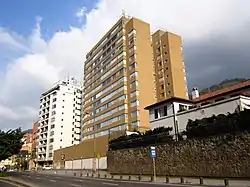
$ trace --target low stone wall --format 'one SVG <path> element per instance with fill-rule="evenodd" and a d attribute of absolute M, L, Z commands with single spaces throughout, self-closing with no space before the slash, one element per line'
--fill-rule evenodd
<path fill-rule="evenodd" d="M 157 175 L 182 176 L 192 176 L 215 177 L 239 177 L 250 178 L 250 134 L 246 133 L 247 134 L 241 134 L 234 136 L 230 135 L 226 135 L 222 137 L 212 137 L 208 139 L 187 140 L 164 145 L 160 145 L 156 146 L 157 157 L 156 160 L 156 171 Z M 145 148 L 127 149 L 112 151 L 107 152 L 108 171 L 115 174 L 139 174 L 152 175 L 153 168 L 152 159 L 150 156 L 150 147 L 143 147 Z"/>

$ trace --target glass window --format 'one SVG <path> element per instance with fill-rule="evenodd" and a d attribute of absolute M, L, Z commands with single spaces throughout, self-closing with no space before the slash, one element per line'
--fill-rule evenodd
<path fill-rule="evenodd" d="M 158 109 L 155 109 L 154 111 L 155 119 L 158 119 L 159 115 L 158 117 Z"/>

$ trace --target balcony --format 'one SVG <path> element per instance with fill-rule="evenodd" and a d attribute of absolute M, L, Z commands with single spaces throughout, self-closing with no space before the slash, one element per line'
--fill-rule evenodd
<path fill-rule="evenodd" d="M 38 157 L 37 160 L 40 161 L 45 161 L 45 157 Z"/>
<path fill-rule="evenodd" d="M 76 128 L 78 129 L 75 129 L 74 133 L 76 134 L 80 134 L 81 133 L 80 128 Z"/>
<path fill-rule="evenodd" d="M 78 122 L 73 123 L 75 124 L 75 128 L 80 128 L 81 126 L 82 125 Z"/>

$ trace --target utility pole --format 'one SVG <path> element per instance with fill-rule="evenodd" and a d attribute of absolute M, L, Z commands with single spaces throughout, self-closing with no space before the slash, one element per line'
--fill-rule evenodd
<path fill-rule="evenodd" d="M 95 130 L 95 126 L 94 128 L 94 135 L 93 146 L 93 150 L 94 158 L 93 158 L 94 160 L 93 165 L 93 169 L 95 173 L 96 171 L 96 139 Z"/>

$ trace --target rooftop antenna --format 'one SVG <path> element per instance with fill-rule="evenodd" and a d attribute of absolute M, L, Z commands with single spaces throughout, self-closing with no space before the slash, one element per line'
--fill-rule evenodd
<path fill-rule="evenodd" d="M 69 78 L 70 80 L 69 76 L 69 72 L 68 70 L 67 75 L 66 82 L 69 83 Z"/>
<path fill-rule="evenodd" d="M 124 9 L 122 9 L 122 16 L 125 17 L 126 17 L 126 13 Z"/>

